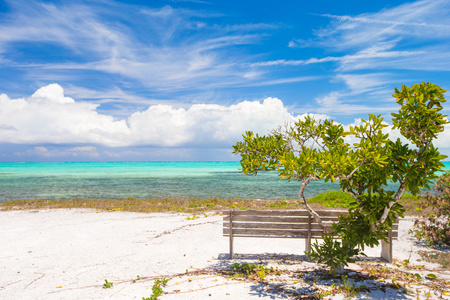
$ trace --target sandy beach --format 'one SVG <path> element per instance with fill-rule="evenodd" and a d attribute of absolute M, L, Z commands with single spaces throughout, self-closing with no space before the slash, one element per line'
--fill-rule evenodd
<path fill-rule="evenodd" d="M 332 280 L 309 280 L 322 266 L 306 261 L 304 254 L 304 240 L 278 239 L 235 239 L 236 260 L 228 260 L 228 238 L 222 236 L 222 216 L 208 214 L 189 221 L 186 214 L 170 214 L 166 213 L 150 214 L 99 211 L 84 209 L 6 211 L 0 212 L 0 299 L 140 299 L 151 296 L 155 278 L 170 278 L 160 299 L 300 299 L 299 294 L 312 294 L 329 289 Z M 365 267 L 403 269 L 405 273 L 420 274 L 424 279 L 400 286 L 415 292 L 406 293 L 385 285 L 386 280 L 373 280 L 364 284 L 374 286 L 370 293 L 358 293 L 357 299 L 416 299 L 418 289 L 420 299 L 425 299 L 431 279 L 426 279 L 426 274 L 434 273 L 439 281 L 447 285 L 450 281 L 450 272 L 439 269 L 439 265 L 423 262 L 417 251 L 429 249 L 407 233 L 414 221 L 410 218 L 400 220 L 399 240 L 394 242 L 394 258 L 399 262 L 409 258 L 409 265 L 389 264 L 379 261 L 379 248 L 367 249 L 366 253 L 373 262 L 358 262 L 349 266 L 347 272 L 350 279 L 357 278 Z M 236 262 L 260 264 L 283 271 L 281 275 L 266 279 L 269 284 L 248 280 L 234 280 L 219 273 Z M 450 299 L 450 296 L 442 296 L 442 290 L 440 295 L 430 293 L 430 299 Z M 326 299 L 344 299 L 344 294 L 338 293 Z M 104 288 L 105 279 L 113 284 L 113 288 Z M 356 286 L 362 284 L 355 279 Z M 376 289 L 377 284 L 384 288 Z"/>

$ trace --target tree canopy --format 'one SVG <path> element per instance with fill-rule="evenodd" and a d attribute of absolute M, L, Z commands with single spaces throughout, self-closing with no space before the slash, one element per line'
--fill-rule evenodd
<path fill-rule="evenodd" d="M 398 217 L 403 215 L 404 209 L 398 200 L 406 190 L 415 195 L 419 193 L 421 188 L 430 188 L 430 184 L 438 177 L 434 174 L 443 168 L 441 160 L 445 158 L 432 143 L 444 129 L 444 125 L 448 123 L 446 116 L 441 113 L 442 103 L 446 102 L 443 94 L 447 91 L 434 84 L 421 82 L 410 87 L 403 85 L 401 90 L 395 89 L 393 96 L 400 107 L 398 113 L 392 113 L 393 130 L 398 129 L 405 140 L 399 138 L 394 141 L 390 140 L 386 130 L 388 126 L 381 115 L 369 114 L 368 119 L 362 119 L 359 125 L 351 126 L 346 131 L 342 125 L 331 120 L 317 120 L 309 116 L 295 122 L 283 125 L 275 129 L 267 136 L 260 136 L 249 131 L 243 135 L 243 140 L 235 143 L 233 153 L 241 155 L 241 173 L 256 175 L 261 170 L 278 171 L 281 180 L 300 181 L 299 193 L 300 203 L 324 226 L 331 226 L 342 240 L 341 242 L 329 237 L 324 237 L 324 243 L 313 245 L 311 256 L 329 265 L 333 268 L 351 261 L 351 256 L 363 253 L 365 245 L 372 246 L 378 244 L 378 240 L 386 238 L 384 234 Z M 354 200 L 349 207 L 349 216 L 342 216 L 337 224 L 331 224 L 323 220 L 309 205 L 303 193 L 312 180 L 338 181 L 342 190 L 352 195 Z M 390 191 L 386 189 L 388 182 L 398 183 L 398 191 Z"/>

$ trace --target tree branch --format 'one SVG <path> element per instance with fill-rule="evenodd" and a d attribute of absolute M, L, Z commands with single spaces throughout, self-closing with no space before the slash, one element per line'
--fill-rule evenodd
<path fill-rule="evenodd" d="M 389 202 L 388 204 L 389 205 L 385 207 L 383 214 L 377 222 L 376 224 L 377 226 L 382 223 L 386 220 L 393 205 L 398 202 L 398 201 L 405 191 L 406 189 L 403 185 L 403 181 L 402 183 L 401 181 L 400 186 L 396 193 L 394 197 L 394 200 Z"/>
<path fill-rule="evenodd" d="M 357 167 L 353 170 L 352 171 L 350 174 L 343 176 L 337 176 L 335 177 L 335 181 L 342 180 L 346 180 L 352 177 L 355 172 L 365 163 L 366 159 L 363 159 Z"/>
<path fill-rule="evenodd" d="M 298 194 L 302 203 L 308 211 L 321 226 L 325 227 L 329 227 L 334 223 L 331 221 L 323 221 L 318 213 L 316 212 L 307 204 L 306 199 L 304 195 L 304 191 L 306 187 L 314 178 L 315 181 L 315 176 L 310 175 L 310 176 L 303 180 Z"/>

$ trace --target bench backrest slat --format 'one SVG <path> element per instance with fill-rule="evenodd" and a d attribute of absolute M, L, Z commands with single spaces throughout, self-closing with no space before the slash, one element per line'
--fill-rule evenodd
<path fill-rule="evenodd" d="M 251 232 L 251 236 L 258 237 L 262 237 L 266 236 L 268 231 L 270 231 L 270 236 L 287 237 L 300 237 L 307 238 L 309 233 L 307 229 L 277 229 L 245 228 L 233 228 L 233 237 L 240 237 L 243 233 L 247 237 L 249 237 Z M 319 229 L 312 229 L 310 232 L 312 238 L 321 238 L 324 232 L 323 228 Z M 229 228 L 223 228 L 223 236 L 229 236 L 230 230 Z M 393 240 L 398 238 L 398 231 L 392 231 L 392 236 Z M 291 236 L 293 232 L 295 232 L 295 236 Z M 334 231 L 331 228 L 329 231 L 330 232 Z M 387 236 L 388 233 L 384 234 Z"/>
<path fill-rule="evenodd" d="M 248 215 L 269 216 L 303 216 L 307 217 L 309 214 L 309 212 L 305 210 L 269 210 L 265 211 L 261 210 L 233 210 L 233 216 Z M 222 214 L 227 215 L 228 215 L 228 211 L 227 211 Z"/>
<path fill-rule="evenodd" d="M 253 229 L 249 228 L 251 229 L 233 229 L 233 236 L 235 237 L 239 237 L 239 235 L 244 235 L 265 236 L 274 236 L 291 237 L 289 236 L 296 237 L 306 237 L 307 235 L 307 231 L 303 230 L 287 229 L 282 229 L 278 230 L 274 229 Z M 224 232 L 225 234 L 225 229 Z"/>
<path fill-rule="evenodd" d="M 227 211 L 223 213 L 223 233 L 226 237 L 230 235 L 230 212 L 232 215 L 233 236 L 237 237 L 241 236 L 244 237 L 290 237 L 307 238 L 308 234 L 312 238 L 320 238 L 326 232 L 332 232 L 332 228 L 324 228 L 313 218 L 309 218 L 309 212 L 305 210 L 288 211 L 278 210 L 265 211 L 249 210 L 238 210 L 234 211 Z M 323 221 L 330 221 L 337 222 L 339 214 L 348 214 L 348 211 L 332 210 L 328 211 L 318 211 Z M 398 222 L 392 225 L 392 238 L 395 239 L 398 237 Z"/>
<path fill-rule="evenodd" d="M 308 224 L 306 223 L 261 223 L 239 222 L 233 222 L 233 228 L 238 229 L 244 229 L 248 228 L 259 229 L 301 229 L 308 230 Z M 311 229 L 321 230 L 322 228 L 323 227 L 318 224 L 312 224 Z M 229 228 L 229 224 L 224 224 L 224 228 Z"/>
<path fill-rule="evenodd" d="M 254 216 L 236 215 L 238 216 L 233 215 L 233 223 L 236 222 L 240 221 L 245 222 L 254 222 L 275 223 L 307 223 L 307 217 L 295 217 L 265 216 L 260 216 L 252 215 Z M 224 217 L 224 224 L 228 222 L 229 224 L 229 216 L 225 216 L 227 217 Z"/>

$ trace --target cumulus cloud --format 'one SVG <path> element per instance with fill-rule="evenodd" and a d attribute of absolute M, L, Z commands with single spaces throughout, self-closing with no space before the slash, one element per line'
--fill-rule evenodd
<path fill-rule="evenodd" d="M 39 143 L 69 144 L 76 143 L 91 143 L 106 144 L 110 146 L 118 146 L 122 144 L 125 137 L 129 135 L 129 128 L 124 120 L 115 121 L 113 117 L 96 113 L 97 105 L 81 102 L 76 102 L 73 98 L 65 97 L 62 87 L 56 84 L 52 84 L 38 90 L 31 97 L 19 99 L 11 99 L 5 94 L 0 95 L 0 118 L 1 122 L 0 133 L 0 141 L 8 143 L 28 144 Z M 8 128 L 15 128 L 9 131 Z"/>
<path fill-rule="evenodd" d="M 146 111 L 133 113 L 128 119 L 130 131 L 131 144 L 137 145 L 144 144 L 173 147 L 182 145 L 199 146 L 229 146 L 242 136 L 245 130 L 251 130 L 262 134 L 266 134 L 281 123 L 292 121 L 296 119 L 283 104 L 281 100 L 274 98 L 267 98 L 261 102 L 257 101 L 245 101 L 229 106 L 210 104 L 195 104 L 187 109 L 174 107 L 169 105 L 160 105 L 150 106 Z"/>
<path fill-rule="evenodd" d="M 146 110 L 133 113 L 126 119 L 117 120 L 110 116 L 96 112 L 98 105 L 85 102 L 80 102 L 65 96 L 63 88 L 57 84 L 52 84 L 41 88 L 28 98 L 11 99 L 5 94 L 0 95 L 0 142 L 22 144 L 61 144 L 76 145 L 80 144 L 99 145 L 110 147 L 127 146 L 150 146 L 167 147 L 190 146 L 229 146 L 241 137 L 242 133 L 246 130 L 250 130 L 263 134 L 279 125 L 300 118 L 290 113 L 280 100 L 276 98 L 268 98 L 262 101 L 245 101 L 229 106 L 210 104 L 195 104 L 188 108 L 179 108 L 169 105 L 150 105 Z M 92 148 L 77 147 L 75 152 L 84 151 L 92 151 Z M 33 149 L 42 153 L 45 149 Z"/>
<path fill-rule="evenodd" d="M 25 153 L 15 153 L 20 156 L 38 155 L 44 157 L 100 157 L 96 146 L 115 147 L 149 146 L 164 149 L 183 147 L 194 148 L 227 148 L 237 141 L 247 129 L 262 134 L 267 134 L 271 130 L 285 123 L 301 119 L 308 115 L 318 119 L 330 119 L 327 114 L 310 114 L 293 115 L 280 99 L 270 97 L 260 101 L 243 101 L 229 106 L 212 104 L 196 104 L 186 108 L 179 108 L 169 105 L 151 105 L 146 110 L 135 112 L 125 119 L 118 120 L 108 115 L 98 113 L 96 104 L 77 101 L 69 97 L 65 97 L 63 88 L 56 83 L 41 88 L 28 98 L 11 99 L 5 94 L 0 95 L 0 143 L 37 145 Z M 436 144 L 439 148 L 449 148 L 446 141 L 450 140 L 450 126 L 447 124 L 445 133 L 441 133 Z M 331 109 L 339 102 L 338 97 L 331 96 L 322 99 L 322 106 Z M 70 146 L 64 149 L 52 149 L 42 146 L 48 144 Z M 387 131 L 395 139 L 401 135 L 393 130 L 388 126 Z M 360 120 L 356 120 L 353 124 L 342 124 L 347 127 L 351 125 L 359 124 Z"/>
<path fill-rule="evenodd" d="M 63 88 L 55 83 L 40 89 L 28 98 L 11 99 L 5 94 L 0 95 L 0 143 L 30 145 L 34 147 L 26 151 L 13 153 L 19 157 L 37 156 L 52 159 L 81 159 L 118 158 L 124 156 L 142 157 L 142 153 L 127 153 L 129 148 L 114 150 L 108 147 L 129 147 L 150 146 L 153 158 L 180 151 L 179 158 L 188 155 L 188 149 L 199 148 L 229 149 L 237 140 L 241 139 L 241 134 L 248 130 L 264 134 L 282 124 L 304 118 L 308 115 L 318 119 L 329 119 L 328 114 L 311 114 L 293 115 L 280 99 L 274 98 L 267 98 L 261 101 L 244 101 L 231 105 L 197 104 L 187 108 L 179 108 L 169 105 L 152 105 L 145 110 L 133 113 L 128 118 L 119 120 L 97 112 L 97 105 L 81 102 L 65 96 Z M 450 125 L 446 125 L 446 129 L 435 143 L 443 153 L 449 154 Z M 402 136 L 390 126 L 384 130 L 393 139 Z M 351 124 L 342 124 L 347 128 L 352 125 L 359 125 L 362 121 L 357 119 Z M 332 106 L 339 100 L 325 101 Z M 64 147 L 53 147 L 49 145 L 63 145 Z"/>

